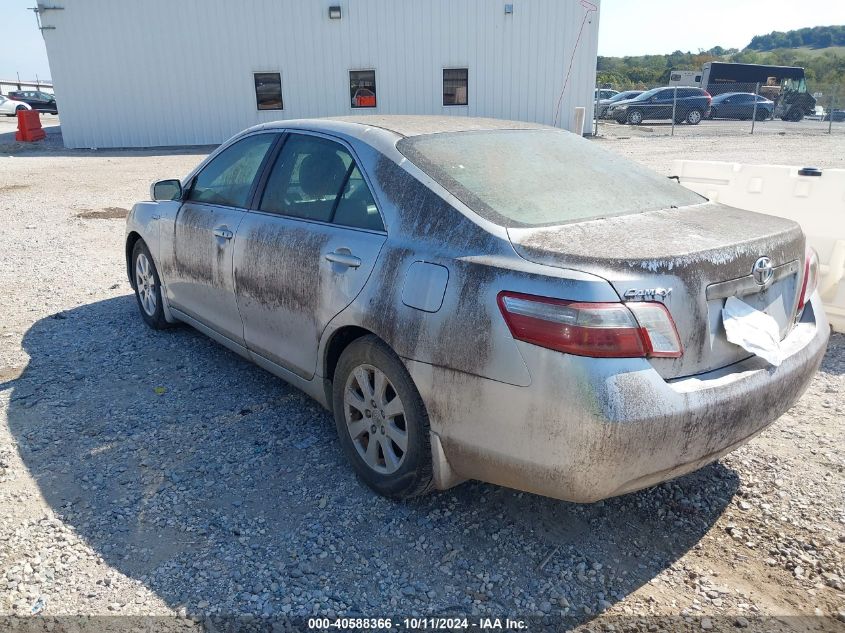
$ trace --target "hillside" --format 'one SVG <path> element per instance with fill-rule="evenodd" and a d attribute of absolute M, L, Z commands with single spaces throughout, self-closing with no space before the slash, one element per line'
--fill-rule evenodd
<path fill-rule="evenodd" d="M 765 35 L 760 35 L 753 37 L 746 50 L 763 51 L 773 51 L 779 49 L 826 49 L 832 47 L 845 47 L 845 25 L 834 25 L 832 26 L 821 26 L 804 28 L 785 32 L 775 31 Z"/>

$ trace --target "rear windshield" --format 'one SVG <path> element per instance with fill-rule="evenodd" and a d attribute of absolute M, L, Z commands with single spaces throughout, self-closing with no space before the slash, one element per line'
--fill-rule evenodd
<path fill-rule="evenodd" d="M 488 220 L 505 227 L 544 226 L 698 204 L 706 200 L 671 180 L 599 147 L 596 141 L 590 141 L 568 132 L 555 130 L 490 130 L 414 136 L 400 140 L 396 145 L 401 153 L 476 213 Z"/>

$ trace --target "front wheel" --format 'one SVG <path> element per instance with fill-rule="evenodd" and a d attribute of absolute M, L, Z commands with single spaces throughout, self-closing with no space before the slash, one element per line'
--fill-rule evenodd
<path fill-rule="evenodd" d="M 804 117 L 803 113 L 800 109 L 796 108 L 789 112 L 788 120 L 792 122 L 797 122 L 802 121 Z"/>
<path fill-rule="evenodd" d="M 164 329 L 170 326 L 164 315 L 161 291 L 161 281 L 149 250 L 145 243 L 139 239 L 134 246 L 132 254 L 132 268 L 136 299 L 143 319 L 148 326 L 154 329 Z"/>
<path fill-rule="evenodd" d="M 760 111 L 758 110 L 756 114 L 756 120 L 759 121 L 763 121 L 767 119 L 768 117 L 768 113 L 764 110 L 765 111 Z"/>
<path fill-rule="evenodd" d="M 691 125 L 697 125 L 702 119 L 702 111 L 694 109 L 687 113 L 685 118 L 686 122 Z"/>
<path fill-rule="evenodd" d="M 643 121 L 643 113 L 638 110 L 633 110 L 628 112 L 627 117 L 627 122 L 632 125 L 640 125 Z"/>
<path fill-rule="evenodd" d="M 384 496 L 397 499 L 405 499 L 425 494 L 433 488 L 433 474 L 428 417 L 420 395 L 401 361 L 386 344 L 374 336 L 365 336 L 354 341 L 341 354 L 333 379 L 333 410 L 340 443 L 347 458 L 360 478 L 375 491 Z"/>

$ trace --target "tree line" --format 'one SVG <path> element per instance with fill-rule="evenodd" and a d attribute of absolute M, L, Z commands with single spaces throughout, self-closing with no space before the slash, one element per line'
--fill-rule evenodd
<path fill-rule="evenodd" d="M 754 36 L 747 48 L 756 51 L 771 51 L 782 48 L 796 48 L 800 47 L 825 48 L 835 46 L 845 46 L 845 25 L 836 26 L 822 26 L 792 30 L 785 32 L 775 31 L 765 35 Z"/>
<path fill-rule="evenodd" d="M 845 54 L 835 51 L 808 51 L 800 49 L 781 49 L 770 51 L 727 49 L 718 46 L 706 51 L 702 50 L 697 53 L 677 51 L 667 55 L 652 55 L 617 57 L 598 56 L 597 74 L 599 85 L 609 84 L 617 90 L 650 88 L 669 84 L 670 73 L 675 70 L 700 70 L 704 63 L 714 61 L 790 66 L 801 66 L 805 69 L 809 90 L 829 91 L 833 89 L 845 97 Z"/>

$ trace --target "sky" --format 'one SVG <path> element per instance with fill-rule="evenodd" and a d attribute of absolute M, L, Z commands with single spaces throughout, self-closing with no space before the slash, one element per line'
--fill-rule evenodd
<path fill-rule="evenodd" d="M 807 27 L 845 24 L 845 0 L 814 0 L 810 2 L 797 2 L 789 0 L 708 0 L 701 2 L 670 0 L 601 0 L 599 28 L 599 56 L 618 56 L 671 53 L 677 50 L 696 52 L 718 46 L 741 49 L 747 46 L 754 35 L 762 35 L 774 31 L 784 31 Z"/>
<path fill-rule="evenodd" d="M 34 12 L 26 9 L 35 6 L 37 0 L 0 0 L 0 62 L 0 79 L 14 79 L 19 71 L 22 80 L 36 79 L 36 73 L 39 79 L 51 78 L 44 42 L 36 23 Z"/>
<path fill-rule="evenodd" d="M 814 0 L 810 2 L 796 2 L 792 0 L 708 0 L 704 3 L 674 0 L 601 0 L 599 55 L 614 56 L 670 53 L 676 50 L 695 52 L 717 46 L 743 48 L 750 42 L 752 36 L 778 30 L 783 31 L 810 26 L 845 24 L 845 0 Z M 0 0 L 0 41 L 2 45 L 0 56 L 0 79 L 13 79 L 19 71 L 21 79 L 50 78 L 50 72 L 43 39 L 36 25 L 35 15 L 27 8 L 35 5 L 36 0 Z"/>

